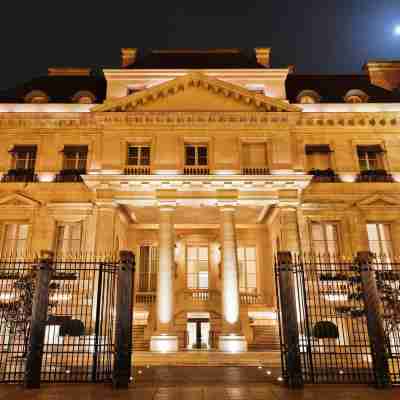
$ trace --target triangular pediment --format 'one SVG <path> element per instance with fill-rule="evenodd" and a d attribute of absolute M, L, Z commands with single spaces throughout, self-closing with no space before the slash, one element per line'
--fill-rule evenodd
<path fill-rule="evenodd" d="M 33 207 L 37 207 L 41 205 L 41 203 L 35 199 L 32 198 L 24 194 L 20 193 L 14 193 L 0 198 L 0 207 L 9 206 L 18 206 Z"/>
<path fill-rule="evenodd" d="M 284 101 L 250 91 L 240 86 L 216 79 L 199 72 L 193 72 L 183 76 L 120 99 L 108 101 L 93 108 L 91 112 L 124 112 L 147 111 L 217 111 L 247 111 L 270 112 L 301 112 L 301 109 Z"/>
<path fill-rule="evenodd" d="M 400 205 L 400 201 L 398 198 L 384 194 L 375 194 L 370 196 L 369 196 L 359 201 L 354 205 L 356 205 L 360 207 L 399 207 Z"/>

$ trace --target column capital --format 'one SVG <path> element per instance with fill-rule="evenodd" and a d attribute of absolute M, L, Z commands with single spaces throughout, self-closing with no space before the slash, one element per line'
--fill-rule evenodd
<path fill-rule="evenodd" d="M 165 212 L 174 212 L 176 208 L 176 201 L 159 201 L 158 203 L 158 207 L 160 211 Z"/>
<path fill-rule="evenodd" d="M 218 201 L 217 204 L 218 209 L 222 212 L 233 212 L 236 210 L 237 206 L 237 202 L 235 201 Z"/>

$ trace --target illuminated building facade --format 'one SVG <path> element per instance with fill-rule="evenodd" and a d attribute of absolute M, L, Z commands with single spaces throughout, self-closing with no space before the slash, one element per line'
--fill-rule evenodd
<path fill-rule="evenodd" d="M 400 62 L 368 62 L 362 74 L 345 76 L 299 75 L 291 68 L 270 68 L 270 49 L 260 48 L 248 52 L 234 49 L 173 51 L 122 49 L 122 66 L 97 73 L 88 69 L 51 68 L 48 75 L 0 94 L 0 176 L 1 256 L 12 253 L 22 256 L 26 250 L 51 249 L 58 253 L 87 252 L 99 253 L 127 249 L 136 254 L 134 333 L 136 349 L 159 351 L 206 349 L 241 352 L 251 349 L 277 349 L 274 253 L 279 250 L 310 252 L 348 256 L 367 249 L 396 258 L 400 242 Z"/>

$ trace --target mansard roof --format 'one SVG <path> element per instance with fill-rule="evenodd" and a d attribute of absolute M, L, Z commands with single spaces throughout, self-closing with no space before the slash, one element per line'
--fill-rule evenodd
<path fill-rule="evenodd" d="M 185 50 L 181 49 L 177 50 L 158 50 L 153 49 L 140 52 L 134 62 L 126 67 L 132 69 L 241 69 L 266 68 L 265 66 L 257 62 L 255 53 L 247 50 L 239 49 L 221 49 Z"/>
<path fill-rule="evenodd" d="M 293 73 L 288 75 L 285 83 L 287 96 L 290 103 L 296 103 L 298 95 L 303 91 L 308 90 L 315 91 L 320 97 L 320 103 L 343 103 L 347 92 L 354 89 L 363 91 L 368 97 L 368 102 L 373 103 L 391 103 L 400 102 L 400 95 L 399 91 L 390 91 L 378 86 L 372 84 L 370 78 L 367 74 L 349 75 L 306 75 Z"/>
<path fill-rule="evenodd" d="M 202 73 L 193 71 L 187 74 L 161 84 L 130 95 L 123 98 L 109 101 L 102 105 L 98 105 L 91 110 L 93 112 L 105 112 L 134 111 L 138 108 L 142 109 L 145 104 L 158 101 L 158 99 L 165 98 L 176 95 L 180 92 L 183 92 L 189 88 L 196 88 L 211 92 L 215 96 L 221 96 L 249 106 L 253 106 L 254 111 L 285 112 L 301 112 L 301 108 L 288 104 L 287 102 L 250 91 L 240 86 L 236 85 L 217 79 L 213 78 Z M 199 104 L 198 111 L 202 111 L 201 104 Z M 214 110 L 219 112 L 219 109 Z"/>

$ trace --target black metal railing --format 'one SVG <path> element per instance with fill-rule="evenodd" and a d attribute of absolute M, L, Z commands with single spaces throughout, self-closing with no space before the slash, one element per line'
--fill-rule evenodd
<path fill-rule="evenodd" d="M 335 172 L 335 171 L 331 169 L 321 170 L 317 169 L 313 169 L 308 172 L 308 173 L 313 176 L 313 182 L 322 183 L 336 183 L 341 181 L 339 177 Z"/>
<path fill-rule="evenodd" d="M 266 167 L 243 167 L 242 170 L 242 174 L 245 175 L 268 175 L 269 173 L 269 169 Z"/>
<path fill-rule="evenodd" d="M 381 386 L 386 386 L 375 366 L 373 344 L 380 338 L 370 336 L 375 324 L 370 325 L 371 317 L 371 295 L 368 291 L 373 290 L 373 286 L 365 286 L 366 267 L 371 268 L 377 291 L 382 313 L 374 316 L 382 320 L 385 340 L 380 344 L 386 348 L 385 355 L 388 368 L 387 374 L 392 384 L 400 384 L 400 263 L 387 256 L 375 256 L 367 266 L 361 265 L 357 258 L 331 255 L 325 256 L 291 256 L 291 261 L 280 265 L 279 256 L 276 262 L 276 283 L 278 295 L 283 375 L 289 381 L 292 356 L 287 340 L 297 340 L 301 363 L 301 373 L 306 383 L 371 383 Z M 288 321 L 283 318 L 282 308 L 288 305 L 279 288 L 288 288 L 280 281 L 289 273 L 289 287 L 293 287 L 295 307 L 297 314 L 294 318 L 298 337 L 289 339 L 286 335 Z"/>
<path fill-rule="evenodd" d="M 151 174 L 151 170 L 150 166 L 130 166 L 124 168 L 124 174 L 127 175 L 149 175 Z"/>
<path fill-rule="evenodd" d="M 391 174 L 390 174 L 385 170 L 381 169 L 379 170 L 371 170 L 361 171 L 358 175 L 356 181 L 359 182 L 394 182 L 394 180 Z"/>
<path fill-rule="evenodd" d="M 77 182 L 81 182 L 83 181 L 81 175 L 85 175 L 87 170 L 83 169 L 65 169 L 67 170 L 62 170 L 57 174 L 55 178 L 55 182 L 60 183 Z"/>
<path fill-rule="evenodd" d="M 10 183 L 19 182 L 38 182 L 38 177 L 34 170 L 32 169 L 11 169 L 5 174 L 4 174 L 1 181 L 4 182 Z"/>
<path fill-rule="evenodd" d="M 117 301 L 122 292 L 118 282 L 125 281 L 126 277 L 119 274 L 129 274 L 131 270 L 121 267 L 121 259 L 116 255 L 100 256 L 78 254 L 71 256 L 60 255 L 51 259 L 48 286 L 43 287 L 42 273 L 43 268 L 41 259 L 32 256 L 16 257 L 12 256 L 0 258 L 0 382 L 26 382 L 28 370 L 32 377 L 32 370 L 28 366 L 32 358 L 31 348 L 39 347 L 42 355 L 41 361 L 37 366 L 39 372 L 37 385 L 41 382 L 109 382 L 116 370 L 119 358 L 113 356 L 118 350 L 117 344 L 120 339 L 116 324 L 121 311 L 131 315 L 133 309 L 125 310 L 116 307 L 126 302 Z M 43 343 L 32 346 L 31 326 L 35 321 L 35 302 L 48 298 L 44 336 Z M 35 291 L 44 290 L 39 297 L 35 297 Z M 123 297 L 131 294 L 124 289 Z M 125 322 L 131 325 L 131 319 L 127 318 Z"/>

